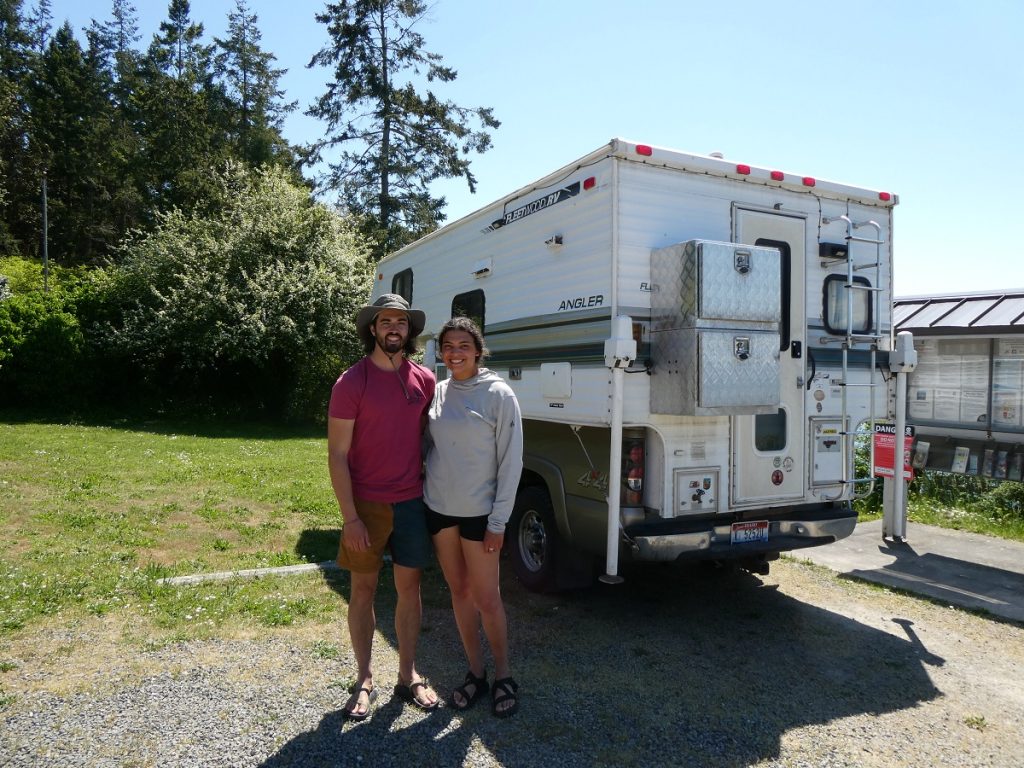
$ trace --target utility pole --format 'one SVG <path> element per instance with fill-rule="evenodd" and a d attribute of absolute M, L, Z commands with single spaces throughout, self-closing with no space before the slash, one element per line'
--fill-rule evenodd
<path fill-rule="evenodd" d="M 47 177 L 45 169 L 42 178 L 42 248 L 44 272 L 44 293 L 48 293 L 48 223 L 47 200 Z"/>

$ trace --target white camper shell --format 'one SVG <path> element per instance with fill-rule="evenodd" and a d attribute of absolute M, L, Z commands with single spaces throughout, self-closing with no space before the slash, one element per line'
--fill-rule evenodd
<path fill-rule="evenodd" d="M 762 573 L 779 552 L 829 543 L 851 534 L 857 520 L 850 500 L 870 490 L 871 479 L 855 475 L 854 435 L 892 414 L 884 369 L 891 346 L 892 216 L 896 195 L 617 139 L 527 187 L 430 234 L 380 261 L 374 295 L 397 292 L 426 313 L 426 361 L 443 379 L 446 370 L 436 358 L 432 335 L 454 314 L 467 314 L 481 323 L 490 353 L 487 364 L 511 383 L 523 411 L 526 463 L 515 513 L 506 532 L 506 547 L 518 577 L 531 589 L 557 588 L 591 581 L 597 563 L 613 578 L 620 559 L 659 561 L 692 558 L 734 560 Z"/>

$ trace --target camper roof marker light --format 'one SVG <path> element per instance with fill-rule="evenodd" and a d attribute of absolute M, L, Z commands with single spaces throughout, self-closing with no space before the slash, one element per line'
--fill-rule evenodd
<path fill-rule="evenodd" d="M 736 173 L 743 175 L 749 175 L 751 172 L 751 166 L 744 164 L 737 164 L 736 169 Z"/>
<path fill-rule="evenodd" d="M 648 145 L 638 144 L 635 148 L 636 154 L 644 156 L 650 156 L 654 153 L 652 147 Z"/>
<path fill-rule="evenodd" d="M 886 202 L 890 201 L 893 198 L 889 192 L 879 192 L 878 196 L 879 200 Z"/>
<path fill-rule="evenodd" d="M 812 177 L 803 177 L 802 180 L 803 185 L 809 187 L 814 187 L 817 181 Z"/>
<path fill-rule="evenodd" d="M 588 190 L 594 188 L 596 185 L 596 178 L 592 176 L 587 178 L 583 182 L 583 189 Z"/>
<path fill-rule="evenodd" d="M 783 172 L 779 171 L 771 171 L 770 176 L 771 179 L 777 181 L 782 181 L 785 177 Z"/>

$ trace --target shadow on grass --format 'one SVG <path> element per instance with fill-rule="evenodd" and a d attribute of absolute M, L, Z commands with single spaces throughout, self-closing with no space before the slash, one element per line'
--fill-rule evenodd
<path fill-rule="evenodd" d="M 204 417 L 191 415 L 133 412 L 128 413 L 107 409 L 83 411 L 70 410 L 60 412 L 26 409 L 0 409 L 0 423 L 17 424 L 74 425 L 89 427 L 100 427 L 165 435 L 192 435 L 197 437 L 266 440 L 305 438 L 317 439 L 326 437 L 326 427 L 320 424 L 308 423 L 289 424 L 269 419 L 255 419 Z"/>
<path fill-rule="evenodd" d="M 340 528 L 316 528 L 314 529 L 304 529 L 300 534 L 295 546 L 295 554 L 304 561 L 318 563 L 335 560 L 338 552 L 341 532 Z"/>
<path fill-rule="evenodd" d="M 345 723 L 339 709 L 327 712 L 314 729 L 294 736 L 261 765 L 265 768 L 304 765 L 425 765 L 478 764 L 481 753 L 490 755 L 488 764 L 538 766 L 565 764 L 742 766 L 779 758 L 784 733 L 857 715 L 876 715 L 912 708 L 939 696 L 926 667 L 944 664 L 914 633 L 898 636 L 788 596 L 745 573 L 710 573 L 687 566 L 649 566 L 625 571 L 626 583 L 613 588 L 601 585 L 561 596 L 526 593 L 504 570 L 503 587 L 510 624 L 514 673 L 521 685 L 521 711 L 507 722 L 492 717 L 485 702 L 465 714 L 445 708 L 400 726 L 401 702 L 389 697 L 386 685 L 374 715 L 363 723 Z M 445 697 L 466 670 L 443 579 L 437 569 L 427 569 L 423 581 L 424 627 L 416 663 Z M 392 646 L 394 600 L 386 567 L 377 604 L 377 627 Z M 348 582 L 347 573 L 328 582 L 343 595 Z"/>

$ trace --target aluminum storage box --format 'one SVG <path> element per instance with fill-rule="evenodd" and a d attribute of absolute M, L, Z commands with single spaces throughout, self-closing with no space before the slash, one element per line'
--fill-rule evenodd
<path fill-rule="evenodd" d="M 774 413 L 780 404 L 779 379 L 779 321 L 781 314 L 781 258 L 778 249 L 696 239 L 651 252 L 652 297 L 652 319 L 651 334 L 653 361 L 650 408 L 652 413 L 695 416 Z"/>

